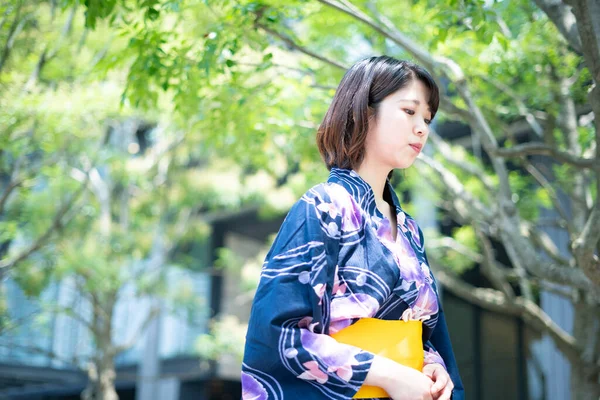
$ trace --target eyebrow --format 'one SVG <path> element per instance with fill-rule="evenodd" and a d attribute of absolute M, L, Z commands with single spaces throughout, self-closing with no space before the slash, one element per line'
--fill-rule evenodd
<path fill-rule="evenodd" d="M 399 101 L 407 101 L 412 102 L 417 105 L 417 106 L 421 104 L 422 103 L 418 100 L 414 99 L 399 99 Z M 431 108 L 428 107 L 428 111 L 431 112 Z"/>

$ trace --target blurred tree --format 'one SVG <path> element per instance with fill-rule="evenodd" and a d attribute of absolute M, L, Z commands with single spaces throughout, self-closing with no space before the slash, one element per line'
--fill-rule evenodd
<path fill-rule="evenodd" d="M 84 297 L 88 309 L 62 304 L 43 304 L 43 312 L 66 314 L 88 330 L 93 342 L 91 354 L 77 354 L 76 365 L 88 371 L 89 383 L 81 398 L 111 400 L 117 398 L 114 386 L 116 357 L 136 343 L 152 319 L 168 306 L 149 310 L 132 337 L 117 337 L 115 316 L 118 299 L 133 287 L 136 297 L 168 299 L 181 308 L 190 307 L 198 314 L 208 307 L 181 287 L 174 292 L 167 285 L 167 267 L 200 268 L 181 248 L 182 244 L 203 242 L 209 235 L 209 228 L 200 215 L 241 205 L 243 189 L 251 197 L 256 197 L 252 188 L 222 188 L 222 182 L 212 181 L 208 152 L 201 147 L 194 131 L 181 129 L 171 118 L 168 104 L 146 109 L 142 113 L 122 97 L 127 74 L 115 67 L 109 72 L 99 66 L 126 56 L 127 39 L 118 38 L 116 29 L 105 23 L 97 23 L 93 32 L 84 25 L 84 8 L 75 3 L 24 1 L 6 2 L 0 6 L 0 206 L 0 277 L 14 279 L 28 296 L 37 297 L 52 282 L 73 282 L 78 296 Z M 15 327 L 6 310 L 2 310 L 0 333 Z M 111 2 L 89 2 L 89 14 Z M 237 178 L 236 169 L 228 166 L 230 177 Z M 37 353 L 45 349 L 30 349 Z"/>

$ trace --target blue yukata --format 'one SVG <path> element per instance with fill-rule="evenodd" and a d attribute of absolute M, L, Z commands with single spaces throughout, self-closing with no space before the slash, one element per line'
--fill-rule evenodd
<path fill-rule="evenodd" d="M 374 357 L 372 353 L 351 345 L 339 343 L 329 335 L 347 327 L 362 318 L 376 318 L 390 320 L 420 320 L 423 325 L 424 364 L 439 363 L 447 370 L 454 384 L 453 400 L 464 400 L 464 392 L 449 337 L 443 311 L 438 300 L 437 285 L 427 262 L 422 231 L 413 218 L 403 210 L 389 181 L 385 184 L 384 199 L 395 206 L 397 217 L 397 238 L 393 238 L 390 222 L 377 208 L 371 186 L 352 170 L 332 168 L 328 181 L 308 190 L 290 210 L 265 260 L 250 316 L 242 368 L 242 400 L 293 399 L 315 400 L 328 399 L 351 399 L 364 382 Z"/>

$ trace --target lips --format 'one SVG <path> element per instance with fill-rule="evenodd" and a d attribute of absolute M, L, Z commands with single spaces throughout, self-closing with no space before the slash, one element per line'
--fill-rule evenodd
<path fill-rule="evenodd" d="M 411 147 L 418 153 L 420 153 L 421 149 L 422 149 L 422 145 L 418 143 L 414 143 L 416 144 L 410 144 Z"/>

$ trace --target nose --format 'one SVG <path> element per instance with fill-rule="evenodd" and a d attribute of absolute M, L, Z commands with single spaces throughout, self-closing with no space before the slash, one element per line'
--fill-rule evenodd
<path fill-rule="evenodd" d="M 422 120 L 417 122 L 416 122 L 413 128 L 413 132 L 419 137 L 423 136 L 428 133 L 428 125 Z"/>

